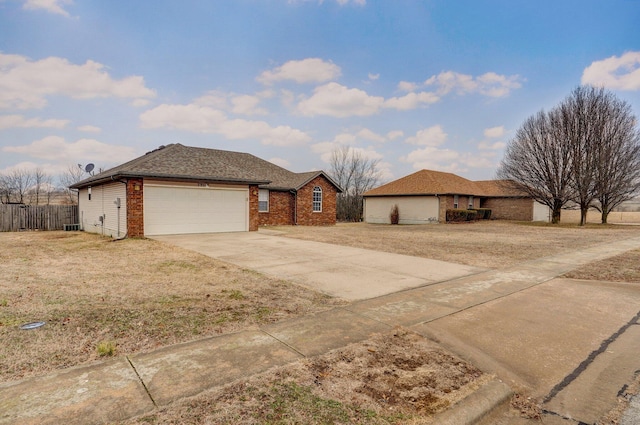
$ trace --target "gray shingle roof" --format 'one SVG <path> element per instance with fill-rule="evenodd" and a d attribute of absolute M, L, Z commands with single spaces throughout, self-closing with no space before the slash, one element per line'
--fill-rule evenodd
<path fill-rule="evenodd" d="M 71 186 L 73 188 L 80 188 L 123 178 L 139 177 L 148 178 L 161 178 L 175 180 L 191 180 L 253 184 L 273 190 L 286 190 L 297 189 L 316 176 L 322 174 L 339 189 L 338 185 L 321 171 L 305 173 L 294 173 L 248 153 L 184 146 L 180 144 L 172 144 L 152 151 L 142 156 L 88 178 Z"/>

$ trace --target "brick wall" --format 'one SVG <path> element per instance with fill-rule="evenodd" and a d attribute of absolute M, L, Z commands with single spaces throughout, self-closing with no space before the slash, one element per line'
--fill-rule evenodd
<path fill-rule="evenodd" d="M 126 192 L 127 200 L 126 204 L 127 224 L 127 229 L 128 237 L 144 237 L 144 215 L 143 194 L 144 190 L 143 179 L 139 178 L 135 179 L 129 179 L 127 183 Z"/>
<path fill-rule="evenodd" d="M 488 208 L 492 210 L 491 218 L 494 219 L 525 221 L 533 221 L 533 201 L 528 198 L 487 198 L 482 203 L 482 208 Z"/>
<path fill-rule="evenodd" d="M 259 190 L 257 185 L 250 185 L 249 188 L 249 231 L 257 231 L 259 226 L 259 215 L 258 211 L 259 205 Z"/>
<path fill-rule="evenodd" d="M 318 176 L 298 191 L 296 200 L 297 204 L 297 225 L 332 225 L 336 223 L 336 189 L 327 179 L 322 176 Z M 323 195 L 322 212 L 313 212 L 313 189 L 317 186 L 321 187 Z"/>
<path fill-rule="evenodd" d="M 290 225 L 294 224 L 294 219 L 295 195 L 289 192 L 275 191 L 269 191 L 269 205 L 268 212 L 259 212 L 258 214 L 260 226 L 273 225 Z"/>

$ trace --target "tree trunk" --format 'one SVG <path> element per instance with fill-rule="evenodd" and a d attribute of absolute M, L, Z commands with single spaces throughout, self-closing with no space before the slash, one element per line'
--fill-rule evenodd
<path fill-rule="evenodd" d="M 608 216 L 609 212 L 607 209 L 603 208 L 602 210 L 601 219 L 601 223 L 603 224 L 607 224 Z"/>
<path fill-rule="evenodd" d="M 561 206 L 554 205 L 554 207 L 552 211 L 552 224 L 558 224 L 560 223 L 561 215 Z"/>
<path fill-rule="evenodd" d="M 585 226 L 587 219 L 588 207 L 586 208 L 581 208 L 581 215 L 580 222 L 580 226 Z"/>

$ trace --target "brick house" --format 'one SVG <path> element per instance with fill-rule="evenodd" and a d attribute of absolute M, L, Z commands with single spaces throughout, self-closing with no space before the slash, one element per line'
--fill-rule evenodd
<path fill-rule="evenodd" d="M 79 218 L 81 230 L 117 237 L 139 237 L 166 234 L 230 232 L 237 231 L 256 231 L 260 225 L 330 225 L 336 223 L 336 196 L 342 189 L 323 171 L 295 173 L 247 153 L 184 146 L 180 144 L 171 144 L 155 150 L 133 160 L 90 177 L 71 186 L 78 191 Z"/>
<path fill-rule="evenodd" d="M 364 217 L 367 223 L 390 223 L 390 209 L 398 204 L 400 224 L 420 224 L 446 222 L 446 209 L 490 208 L 494 219 L 526 221 L 548 221 L 548 208 L 536 202 L 525 194 L 514 189 L 504 181 L 472 181 L 451 173 L 428 170 L 422 170 L 373 189 L 365 193 Z"/>

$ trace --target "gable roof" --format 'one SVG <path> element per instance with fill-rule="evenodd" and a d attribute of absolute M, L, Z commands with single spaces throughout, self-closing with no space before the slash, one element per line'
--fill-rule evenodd
<path fill-rule="evenodd" d="M 215 182 L 250 184 L 255 184 L 261 187 L 274 190 L 296 190 L 318 175 L 322 175 L 341 191 L 338 185 L 322 171 L 318 171 L 307 173 L 294 173 L 248 153 L 185 146 L 180 144 L 171 144 L 159 148 L 142 156 L 74 184 L 70 188 L 80 188 L 115 180 L 135 177 L 168 179 L 173 180 L 193 180 Z"/>
<path fill-rule="evenodd" d="M 363 196 L 391 196 L 414 195 L 465 195 L 495 197 L 521 197 L 527 195 L 505 180 L 472 181 L 451 173 L 428 170 L 419 171 L 366 192 Z"/>
<path fill-rule="evenodd" d="M 475 195 L 481 191 L 474 182 L 451 173 L 442 172 L 430 170 L 421 170 L 414 173 L 366 192 L 363 196 L 382 196 L 405 195 L 433 195 L 442 194 Z"/>
<path fill-rule="evenodd" d="M 480 187 L 482 191 L 481 195 L 491 197 L 528 197 L 528 194 L 520 189 L 510 180 L 486 180 L 484 181 L 475 181 L 476 185 Z"/>

